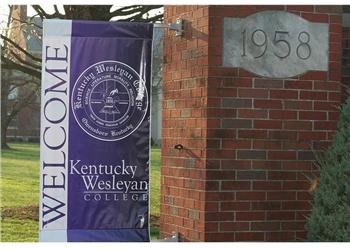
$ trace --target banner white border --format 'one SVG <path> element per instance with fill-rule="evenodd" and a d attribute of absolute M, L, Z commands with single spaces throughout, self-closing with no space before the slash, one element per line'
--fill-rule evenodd
<path fill-rule="evenodd" d="M 67 20 L 45 20 L 43 24 L 42 69 L 41 106 L 41 121 L 40 144 L 40 191 L 39 214 L 39 241 L 67 242 L 68 192 L 68 155 L 69 133 L 69 113 L 70 107 L 69 103 L 70 75 L 70 64 L 71 38 L 72 22 Z M 44 203 L 50 207 L 54 207 L 61 204 L 50 198 L 44 199 L 44 193 L 64 204 L 66 204 L 58 209 L 64 216 L 47 224 L 43 229 L 43 223 L 44 211 L 48 211 L 48 207 L 44 207 Z M 59 90 L 66 89 L 66 93 L 51 91 L 46 92 L 46 90 L 56 84 L 58 78 L 47 72 L 47 69 L 59 69 L 67 67 L 67 69 L 64 87 Z M 44 113 L 49 114 L 55 114 L 62 107 L 52 101 L 50 106 L 46 105 L 53 98 L 60 99 L 66 106 L 65 110 L 66 114 L 64 119 L 60 122 L 54 125 L 47 120 Z M 63 146 L 56 150 L 50 149 L 45 142 L 44 139 L 46 128 L 52 128 L 49 126 L 53 126 L 49 136 L 51 143 L 62 136 L 62 129 L 65 133 L 65 141 Z M 45 176 L 48 183 L 53 185 L 64 182 L 64 188 L 48 188 L 44 191 L 44 180 Z M 44 169 L 44 162 L 49 163 L 61 163 L 64 158 L 65 162 L 64 167 L 56 167 L 52 166 Z M 62 57 L 67 56 L 67 60 L 47 60 L 50 48 L 50 57 Z M 47 220 L 53 219 L 57 212 L 53 211 L 53 215 L 45 214 L 50 218 Z M 63 48 L 67 48 L 66 55 Z M 60 73 L 57 73 L 58 77 L 62 77 Z"/>

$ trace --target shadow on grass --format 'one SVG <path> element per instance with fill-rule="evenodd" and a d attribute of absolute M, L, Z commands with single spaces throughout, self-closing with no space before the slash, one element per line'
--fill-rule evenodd
<path fill-rule="evenodd" d="M 17 143 L 15 144 L 9 144 L 10 148 L 11 149 L 3 149 L 1 150 L 2 156 L 3 159 L 7 158 L 10 159 L 27 160 L 34 161 L 38 161 L 39 155 L 39 144 Z"/>

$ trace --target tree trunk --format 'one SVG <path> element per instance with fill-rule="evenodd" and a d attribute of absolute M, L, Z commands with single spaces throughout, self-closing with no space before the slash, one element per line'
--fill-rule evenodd
<path fill-rule="evenodd" d="M 1 101 L 1 149 L 9 149 L 9 147 L 7 143 L 7 132 L 9 124 L 8 119 L 8 118 L 5 112 L 7 112 L 7 102 L 5 102 Z"/>
<path fill-rule="evenodd" d="M 6 139 L 7 130 L 8 126 L 4 126 L 4 124 L 2 124 L 1 129 L 1 149 L 8 149 L 10 148 L 7 143 L 7 137 Z"/>
<path fill-rule="evenodd" d="M 2 81 L 1 88 L 1 135 L 1 149 L 8 149 L 9 147 L 7 143 L 7 139 L 6 137 L 8 126 L 9 125 L 7 113 L 8 111 L 8 98 L 9 84 L 5 83 L 6 79 L 4 75 L 5 75 L 5 72 L 2 72 L 2 76 L 1 83 Z"/>

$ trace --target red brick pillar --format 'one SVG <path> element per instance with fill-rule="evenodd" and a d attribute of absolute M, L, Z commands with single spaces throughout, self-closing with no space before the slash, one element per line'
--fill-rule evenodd
<path fill-rule="evenodd" d="M 343 85 L 342 94 L 342 101 L 345 101 L 348 96 L 348 91 L 350 87 L 350 23 L 347 23 L 345 27 L 343 27 L 343 35 L 342 40 L 343 45 L 342 56 L 342 81 Z M 349 15 L 350 17 L 350 14 L 346 14 Z"/>
<path fill-rule="evenodd" d="M 183 241 L 293 241 L 305 238 L 305 217 L 310 209 L 310 183 L 306 177 L 315 173 L 312 149 L 319 150 L 327 146 L 336 127 L 338 116 L 337 108 L 340 104 L 341 52 L 341 41 L 342 31 L 339 7 L 315 6 L 165 6 L 165 22 L 175 22 L 177 18 L 185 19 L 185 32 L 183 37 L 175 37 L 171 31 L 165 32 L 164 45 L 163 122 L 161 186 L 161 236 L 169 236 L 172 231 L 178 231 Z M 242 18 L 264 10 L 282 10 L 292 12 L 312 22 L 329 23 L 329 71 L 310 71 L 299 76 L 283 79 L 275 79 L 260 77 L 240 68 L 222 67 L 223 25 L 223 17 L 237 17 Z M 185 148 L 181 150 L 173 148 L 177 144 L 182 144 Z"/>
<path fill-rule="evenodd" d="M 173 231 L 180 232 L 181 240 L 200 241 L 205 241 L 205 214 L 206 176 L 207 121 L 206 116 L 207 109 L 208 65 L 208 31 L 209 21 L 208 16 L 209 6 L 165 6 L 165 23 L 175 23 L 177 18 L 185 18 L 185 32 L 183 37 L 175 37 L 173 32 L 165 31 L 164 44 L 163 92 L 162 154 L 161 167 L 161 232 L 163 236 L 168 236 Z M 183 150 L 173 149 L 176 144 L 183 144 L 187 148 Z"/>

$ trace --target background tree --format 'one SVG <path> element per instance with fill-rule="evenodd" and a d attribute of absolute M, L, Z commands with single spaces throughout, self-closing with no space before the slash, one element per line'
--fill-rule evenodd
<path fill-rule="evenodd" d="M 161 5 L 134 5 L 114 8 L 113 5 L 64 5 L 61 12 L 58 7 L 54 4 L 54 11 L 50 13 L 39 5 L 32 5 L 36 13 L 33 17 L 12 17 L 13 6 L 9 6 L 9 16 L 7 24 L 1 35 L 2 42 L 1 45 L 1 67 L 2 71 L 1 80 L 1 120 L 2 124 L 1 129 L 1 148 L 8 148 L 6 137 L 7 130 L 9 125 L 13 119 L 22 109 L 35 101 L 38 97 L 40 91 L 41 65 L 41 57 L 32 54 L 21 44 L 11 36 L 13 29 L 21 28 L 21 31 L 27 30 L 31 26 L 36 27 L 29 30 L 33 33 L 28 35 L 37 36 L 40 40 L 42 27 L 34 22 L 34 18 L 38 16 L 41 20 L 54 18 L 65 19 L 96 20 L 107 21 L 117 19 L 117 21 L 128 21 L 151 22 L 163 21 L 163 11 L 154 12 L 162 7 Z M 8 97 L 11 92 L 18 91 L 19 88 L 25 88 L 25 95 L 10 103 Z M 4 69 L 8 72 L 15 71 L 23 72 L 24 76 L 19 79 L 15 77 L 9 77 L 12 74 L 4 73 Z"/>

